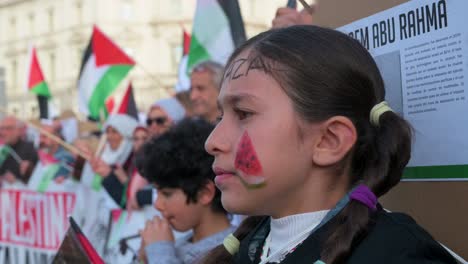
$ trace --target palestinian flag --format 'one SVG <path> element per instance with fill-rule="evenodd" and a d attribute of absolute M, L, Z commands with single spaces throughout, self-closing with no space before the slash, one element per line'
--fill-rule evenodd
<path fill-rule="evenodd" d="M 114 43 L 94 25 L 91 40 L 84 54 L 83 58 L 78 82 L 79 96 L 79 111 L 94 119 L 99 119 L 101 111 L 105 111 L 105 99 L 114 91 L 130 70 L 135 64 L 134 60 L 128 56 Z"/>
<path fill-rule="evenodd" d="M 119 242 L 122 236 L 123 230 L 128 222 L 129 216 L 127 211 L 120 209 L 113 209 L 115 210 L 111 210 L 110 217 L 110 226 L 109 237 L 107 243 L 107 247 L 110 248 L 114 247 L 119 244 Z"/>
<path fill-rule="evenodd" d="M 37 55 L 35 47 L 32 47 L 30 52 L 27 75 L 27 89 L 28 91 L 37 95 L 38 102 L 40 115 L 40 119 L 49 119 L 52 111 L 51 110 L 50 100 L 52 96 L 51 95 L 49 88 L 45 80 Z"/>
<path fill-rule="evenodd" d="M 108 113 L 111 114 L 117 113 L 122 114 L 126 114 L 138 120 L 138 111 L 136 105 L 136 103 L 134 97 L 133 88 L 131 83 L 130 82 L 122 99 L 120 106 L 117 107 L 119 108 L 115 108 L 115 98 L 113 97 L 109 97 L 105 104 Z"/>
<path fill-rule="evenodd" d="M 238 46 L 246 40 L 244 25 L 240 11 L 238 0 L 198 0 L 194 20 L 188 62 L 188 72 L 190 72 L 195 65 L 206 60 L 212 60 L 224 64 L 227 60 L 229 56 L 234 50 Z"/>
<path fill-rule="evenodd" d="M 190 48 L 190 42 L 191 38 L 189 34 L 183 28 L 183 51 L 181 60 L 179 64 L 178 75 L 178 81 L 175 87 L 175 89 L 177 93 L 187 91 L 190 89 L 190 78 L 188 72 L 187 73 L 188 56 Z"/>
<path fill-rule="evenodd" d="M 28 182 L 28 187 L 39 192 L 44 193 L 48 188 L 50 183 L 55 179 L 59 172 L 62 165 L 61 165 L 60 161 L 56 160 L 53 156 L 41 150 L 38 150 L 39 161 L 36 165 Z"/>
<path fill-rule="evenodd" d="M 1 167 L 7 158 L 11 155 L 11 156 L 19 165 L 22 161 L 22 160 L 18 155 L 10 146 L 6 144 L 0 139 L 0 167 Z"/>
<path fill-rule="evenodd" d="M 70 217 L 70 226 L 55 257 L 52 262 L 53 264 L 70 263 L 83 263 L 104 264 L 104 262 L 98 254 L 72 217 Z"/>
<path fill-rule="evenodd" d="M 10 153 L 11 149 L 9 146 L 0 141 L 0 166 L 2 166 L 4 162 L 8 157 Z"/>

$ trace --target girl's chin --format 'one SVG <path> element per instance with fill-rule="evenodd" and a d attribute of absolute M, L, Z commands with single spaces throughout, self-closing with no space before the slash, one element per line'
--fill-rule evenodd
<path fill-rule="evenodd" d="M 227 197 L 224 195 L 222 195 L 221 200 L 224 209 L 228 212 L 232 214 L 249 215 L 253 213 L 248 206 L 245 205 L 241 203 L 240 204 L 239 197 Z"/>

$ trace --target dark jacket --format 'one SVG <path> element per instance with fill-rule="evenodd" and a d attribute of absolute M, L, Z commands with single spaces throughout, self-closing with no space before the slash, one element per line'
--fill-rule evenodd
<path fill-rule="evenodd" d="M 431 263 L 457 263 L 455 259 L 437 242 L 409 216 L 401 213 L 388 213 L 380 208 L 371 219 L 368 233 L 352 250 L 352 252 L 346 263 L 353 264 L 376 263 L 382 264 Z M 320 253 L 323 243 L 328 235 L 334 224 L 332 220 L 315 231 L 301 244 L 281 262 L 282 264 L 305 263 L 313 263 L 320 259 Z M 269 232 L 269 219 L 265 218 L 242 242 L 239 251 L 234 257 L 235 263 L 251 264 L 260 262 L 261 249 L 265 239 Z"/>
<path fill-rule="evenodd" d="M 12 150 L 16 152 L 16 153 L 22 160 L 27 161 L 31 163 L 28 170 L 25 174 L 20 174 L 20 166 L 17 160 L 16 161 L 10 153 L 1 165 L 0 163 L 0 175 L 2 175 L 8 171 L 15 175 L 17 179 L 21 180 L 22 182 L 27 183 L 34 167 L 38 160 L 38 156 L 37 152 L 32 143 L 20 139 L 16 144 L 10 146 Z"/>

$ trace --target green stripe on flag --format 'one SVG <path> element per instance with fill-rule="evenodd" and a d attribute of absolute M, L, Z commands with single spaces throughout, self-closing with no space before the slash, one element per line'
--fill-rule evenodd
<path fill-rule="evenodd" d="M 7 158 L 10 152 L 10 147 L 5 145 L 1 146 L 0 147 L 0 166 L 3 165 L 4 162 Z"/>
<path fill-rule="evenodd" d="M 94 118 L 99 118 L 101 109 L 105 108 L 105 101 L 108 96 L 116 89 L 119 84 L 125 77 L 133 65 L 117 65 L 109 68 L 107 71 L 99 81 L 92 94 L 89 100 L 88 104 L 90 116 Z"/>
<path fill-rule="evenodd" d="M 115 223 L 113 223 L 112 231 L 112 237 L 113 238 L 109 239 L 109 246 L 112 247 L 116 245 L 117 245 L 120 240 L 124 225 L 128 216 L 128 212 L 126 211 L 122 211 L 117 222 Z"/>
<path fill-rule="evenodd" d="M 448 165 L 444 166 L 432 166 L 410 167 L 406 168 L 402 179 L 413 180 L 424 180 L 422 179 L 435 180 L 439 179 L 442 180 L 453 179 L 464 180 L 468 180 L 468 165 Z"/>
<path fill-rule="evenodd" d="M 47 84 L 45 81 L 43 81 L 39 83 L 31 88 L 30 91 L 38 95 L 41 95 L 46 97 L 49 98 L 51 97 L 51 94 Z"/>
<path fill-rule="evenodd" d="M 47 189 L 49 185 L 52 181 L 60 168 L 60 164 L 53 164 L 48 166 L 42 177 L 38 187 L 38 192 L 44 193 Z"/>
<path fill-rule="evenodd" d="M 91 185 L 93 190 L 98 191 L 100 190 L 102 186 L 102 182 L 103 178 L 100 175 L 96 174 L 94 175 Z"/>
<path fill-rule="evenodd" d="M 196 35 L 192 35 L 190 45 L 190 51 L 188 59 L 187 74 L 190 76 L 191 71 L 193 67 L 194 66 L 198 63 L 203 61 L 208 60 L 211 58 L 208 52 L 202 44 L 198 40 Z"/>

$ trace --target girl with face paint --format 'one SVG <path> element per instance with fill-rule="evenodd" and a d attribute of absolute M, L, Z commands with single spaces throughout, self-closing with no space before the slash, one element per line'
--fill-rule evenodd
<path fill-rule="evenodd" d="M 386 102 L 383 80 L 372 57 L 358 42 L 339 32 L 314 26 L 295 26 L 266 32 L 253 37 L 236 50 L 228 61 L 218 100 L 223 115 L 204 147 L 215 158 L 213 169 L 216 175 L 215 182 L 222 193 L 221 199 L 225 209 L 232 213 L 259 216 L 247 218 L 234 234 L 226 238 L 225 243 L 210 253 L 203 263 L 442 263 L 457 263 L 448 253 L 407 215 L 385 212 L 376 200 L 399 182 L 411 152 L 411 129 L 407 122 L 391 110 Z"/>

